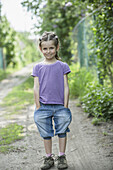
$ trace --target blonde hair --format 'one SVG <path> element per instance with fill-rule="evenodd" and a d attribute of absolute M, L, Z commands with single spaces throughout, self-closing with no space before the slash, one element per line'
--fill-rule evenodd
<path fill-rule="evenodd" d="M 45 41 L 48 41 L 53 40 L 54 42 L 54 44 L 56 47 L 57 48 L 59 44 L 59 40 L 57 35 L 53 32 L 49 32 L 45 31 L 42 35 L 43 36 L 39 38 L 39 45 L 41 48 L 41 43 Z M 55 57 L 57 60 L 61 60 L 62 59 L 58 56 L 58 52 L 56 50 L 56 54 Z"/>

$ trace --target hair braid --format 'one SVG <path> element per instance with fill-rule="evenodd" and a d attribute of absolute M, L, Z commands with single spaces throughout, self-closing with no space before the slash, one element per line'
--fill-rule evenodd
<path fill-rule="evenodd" d="M 47 41 L 53 40 L 54 42 L 54 44 L 56 47 L 57 48 L 59 44 L 59 40 L 57 35 L 53 32 L 49 32 L 45 31 L 42 35 L 41 39 L 40 37 L 39 40 L 39 46 L 41 47 L 42 42 Z M 58 52 L 56 50 L 56 54 L 55 57 L 57 60 L 61 60 L 62 59 L 58 56 Z"/>

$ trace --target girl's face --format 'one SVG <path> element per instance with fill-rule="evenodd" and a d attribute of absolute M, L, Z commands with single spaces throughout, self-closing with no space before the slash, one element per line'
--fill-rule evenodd
<path fill-rule="evenodd" d="M 54 58 L 55 58 L 56 52 L 58 50 L 58 46 L 57 49 L 55 45 L 54 46 L 54 41 L 52 40 L 48 41 L 43 41 L 41 44 L 41 45 L 40 49 L 43 54 L 44 55 L 46 59 L 50 60 Z"/>

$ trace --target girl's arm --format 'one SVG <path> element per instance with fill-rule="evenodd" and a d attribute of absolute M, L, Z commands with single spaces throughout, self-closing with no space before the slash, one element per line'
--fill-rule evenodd
<path fill-rule="evenodd" d="M 64 107 L 68 108 L 69 96 L 69 91 L 68 78 L 67 74 L 65 74 L 64 77 Z"/>
<path fill-rule="evenodd" d="M 34 96 L 36 107 L 36 109 L 39 109 L 40 105 L 39 98 L 39 78 L 38 77 L 34 77 Z"/>

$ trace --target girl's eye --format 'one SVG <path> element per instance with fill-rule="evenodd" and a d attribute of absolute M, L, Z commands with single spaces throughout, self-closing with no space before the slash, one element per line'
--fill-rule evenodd
<path fill-rule="evenodd" d="M 43 50 L 47 50 L 47 48 L 43 48 Z"/>
<path fill-rule="evenodd" d="M 54 47 L 50 47 L 50 49 L 54 49 Z"/>

